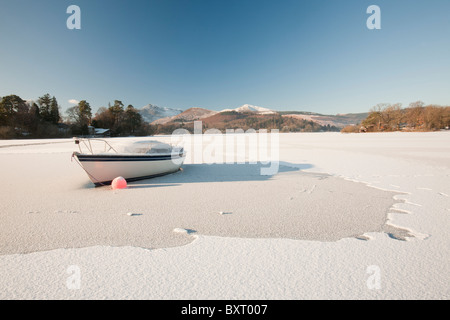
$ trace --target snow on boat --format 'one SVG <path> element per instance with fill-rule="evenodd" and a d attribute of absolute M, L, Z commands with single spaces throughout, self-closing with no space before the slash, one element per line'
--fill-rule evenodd
<path fill-rule="evenodd" d="M 79 147 L 80 152 L 73 152 L 72 157 L 75 158 L 87 174 L 92 182 L 97 186 L 108 185 L 117 177 L 121 176 L 128 181 L 133 181 L 151 178 L 175 172 L 179 170 L 185 158 L 185 153 L 183 147 L 178 147 L 152 140 L 150 141 L 140 141 L 117 148 L 113 148 L 106 140 L 100 139 L 82 139 L 76 138 L 75 142 Z M 99 144 L 103 146 L 103 150 L 99 152 L 95 151 Z"/>

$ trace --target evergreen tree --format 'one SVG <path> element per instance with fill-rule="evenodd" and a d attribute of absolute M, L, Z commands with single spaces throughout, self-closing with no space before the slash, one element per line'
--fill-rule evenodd
<path fill-rule="evenodd" d="M 51 122 L 51 98 L 49 94 L 48 93 L 43 96 L 38 98 L 38 104 L 40 112 L 40 116 L 43 121 L 46 121 Z"/>
<path fill-rule="evenodd" d="M 40 110 L 38 105 L 33 101 L 31 104 L 29 112 L 33 117 L 35 119 L 38 121 L 40 120 Z"/>
<path fill-rule="evenodd" d="M 114 121 L 113 128 L 112 126 L 111 131 L 115 134 L 119 135 L 121 132 L 121 119 L 123 115 L 124 111 L 123 107 L 124 107 L 123 103 L 119 100 L 115 100 L 113 105 L 108 108 L 109 112 L 112 114 Z"/>
<path fill-rule="evenodd" d="M 30 104 L 29 109 L 29 125 L 28 125 L 30 132 L 34 135 L 36 134 L 39 124 L 41 120 L 40 117 L 40 113 L 39 106 L 33 101 L 32 101 L 28 104 Z"/>
<path fill-rule="evenodd" d="M 7 98 L 8 97 L 3 97 L 0 102 L 0 125 L 7 125 L 9 124 L 12 113 L 11 111 L 12 111 L 11 105 Z"/>
<path fill-rule="evenodd" d="M 85 100 L 81 100 L 78 105 L 79 109 L 79 117 L 82 123 L 88 125 L 90 124 L 92 116 L 92 110 L 89 103 Z"/>
<path fill-rule="evenodd" d="M 24 114 L 28 113 L 28 106 L 25 101 L 16 95 L 10 95 L 2 98 L 0 102 L 0 125 L 16 126 L 16 120 Z"/>
<path fill-rule="evenodd" d="M 124 109 L 123 110 L 124 105 L 123 105 L 122 101 L 118 100 L 115 100 L 113 105 L 109 107 L 110 112 L 114 115 L 115 121 L 117 125 L 118 119 L 119 121 L 119 116 L 123 113 Z"/>
<path fill-rule="evenodd" d="M 51 123 L 56 124 L 58 124 L 60 120 L 59 107 L 59 106 L 55 97 L 53 96 L 50 103 L 50 113 L 49 118 Z"/>
<path fill-rule="evenodd" d="M 68 118 L 72 125 L 72 131 L 76 134 L 83 134 L 81 135 L 89 134 L 88 127 L 91 121 L 92 115 L 90 104 L 86 100 L 82 100 L 76 106 L 72 107 L 67 110 Z"/>
<path fill-rule="evenodd" d="M 134 135 L 139 128 L 140 128 L 142 120 L 142 118 L 138 111 L 132 105 L 128 105 L 128 106 L 125 111 L 124 122 L 125 129 L 126 133 Z"/>

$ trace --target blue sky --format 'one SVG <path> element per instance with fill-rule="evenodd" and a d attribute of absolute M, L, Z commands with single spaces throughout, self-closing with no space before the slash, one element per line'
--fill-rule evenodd
<path fill-rule="evenodd" d="M 0 96 L 16 94 L 25 99 L 34 99 L 46 93 L 56 96 L 63 110 L 71 106 L 68 100 L 87 100 L 95 110 L 117 99 L 139 108 L 149 103 L 174 108 L 202 107 L 217 110 L 235 108 L 247 103 L 277 110 L 303 110 L 329 114 L 359 112 L 365 112 L 378 103 L 402 103 L 406 107 L 410 102 L 421 100 L 427 103 L 450 105 L 450 0 L 411 1 L 395 0 L 304 1 L 226 0 L 144 0 L 114 1 L 86 0 L 0 0 Z M 381 7 L 381 30 L 370 30 L 366 27 L 367 7 L 373 4 Z M 66 27 L 67 7 L 73 4 L 81 8 L 81 30 L 70 30 Z"/>

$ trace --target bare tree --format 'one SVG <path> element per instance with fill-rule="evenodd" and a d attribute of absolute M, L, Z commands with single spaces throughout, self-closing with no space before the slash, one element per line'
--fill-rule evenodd
<path fill-rule="evenodd" d="M 414 129 L 420 128 L 424 123 L 424 102 L 420 101 L 415 101 L 417 102 L 410 103 L 409 107 L 406 109 L 405 118 L 406 122 Z"/>

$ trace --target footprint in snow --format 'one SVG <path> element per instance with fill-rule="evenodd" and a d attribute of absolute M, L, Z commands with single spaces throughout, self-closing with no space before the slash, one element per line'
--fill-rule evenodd
<path fill-rule="evenodd" d="M 143 214 L 139 213 L 135 213 L 129 212 L 125 214 L 128 216 L 140 216 Z"/>
<path fill-rule="evenodd" d="M 63 213 L 72 214 L 76 214 L 79 212 L 75 210 L 55 210 L 54 213 L 57 214 L 65 214 Z"/>

